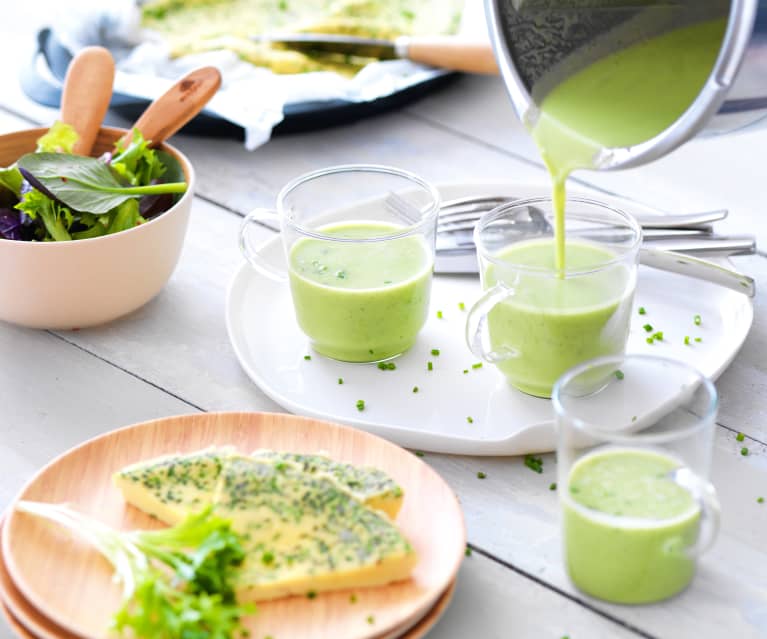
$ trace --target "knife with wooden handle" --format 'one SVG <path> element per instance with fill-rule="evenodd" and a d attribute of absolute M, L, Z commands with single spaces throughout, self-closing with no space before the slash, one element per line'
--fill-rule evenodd
<path fill-rule="evenodd" d="M 333 34 L 305 33 L 290 33 L 288 34 L 265 34 L 250 37 L 253 41 L 273 43 L 304 52 L 330 52 L 348 55 L 377 58 L 382 60 L 397 59 L 407 59 L 420 63 L 455 71 L 483 74 L 498 74 L 498 69 L 490 43 L 456 36 L 401 36 L 393 40 L 375 39 Z"/>

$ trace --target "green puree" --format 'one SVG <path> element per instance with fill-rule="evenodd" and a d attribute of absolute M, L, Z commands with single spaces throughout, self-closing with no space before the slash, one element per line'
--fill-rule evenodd
<path fill-rule="evenodd" d="M 586 359 L 622 352 L 627 338 L 632 297 L 627 286 L 628 271 L 623 264 L 615 264 L 588 275 L 561 279 L 553 277 L 555 255 L 553 238 L 523 242 L 504 248 L 496 257 L 502 263 L 490 265 L 484 283 L 488 289 L 499 280 L 514 288 L 514 295 L 495 306 L 489 313 L 488 326 L 493 350 L 510 349 L 517 355 L 496 364 L 516 388 L 536 396 L 549 397 L 554 383 L 563 372 Z M 569 241 L 565 247 L 569 273 L 586 270 L 609 262 L 615 255 L 604 248 L 582 242 Z M 540 273 L 522 271 L 520 267 L 540 269 Z"/>
<path fill-rule="evenodd" d="M 376 361 L 402 353 L 412 345 L 427 316 L 433 263 L 428 249 L 419 235 L 377 242 L 342 242 L 305 238 L 295 243 L 290 255 L 290 280 L 296 316 L 301 328 L 311 339 L 315 350 L 329 357 L 345 361 Z M 318 230 L 323 234 L 341 238 L 360 238 L 392 235 L 402 228 L 386 223 L 361 221 L 326 226 Z"/>
<path fill-rule="evenodd" d="M 616 449 L 589 454 L 578 461 L 572 469 L 564 502 L 564 538 L 568 571 L 575 585 L 590 595 L 618 603 L 643 603 L 661 600 L 678 593 L 688 585 L 694 574 L 694 560 L 685 552 L 697 539 L 700 516 L 700 510 L 690 493 L 671 479 L 668 474 L 680 465 L 674 458 L 648 451 L 625 449 Z"/>
<path fill-rule="evenodd" d="M 594 168 L 597 154 L 604 147 L 625 147 L 648 141 L 672 125 L 690 105 L 701 90 L 713 67 L 726 27 L 725 20 L 713 20 L 674 30 L 639 43 L 601 59 L 566 79 L 546 95 L 541 105 L 541 113 L 531 132 L 552 178 L 554 199 L 557 206 L 558 270 L 564 270 L 564 228 L 565 180 L 572 171 L 579 168 Z"/>

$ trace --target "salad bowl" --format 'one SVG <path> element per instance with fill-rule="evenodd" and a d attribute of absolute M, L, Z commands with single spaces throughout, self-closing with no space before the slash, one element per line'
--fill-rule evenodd
<path fill-rule="evenodd" d="M 67 241 L 25 241 L 0 239 L 0 320 L 25 327 L 43 329 L 77 329 L 106 323 L 136 310 L 157 295 L 173 273 L 181 253 L 188 223 L 195 185 L 194 171 L 188 159 L 174 147 L 164 144 L 158 148 L 176 158 L 183 172 L 188 187 L 177 202 L 164 212 L 133 228 L 97 237 Z M 0 135 L 0 166 L 10 166 L 25 154 L 35 150 L 37 140 L 47 132 L 48 128 L 34 128 Z M 95 157 L 113 149 L 114 143 L 128 132 L 124 129 L 103 126 L 99 131 L 92 153 Z"/>

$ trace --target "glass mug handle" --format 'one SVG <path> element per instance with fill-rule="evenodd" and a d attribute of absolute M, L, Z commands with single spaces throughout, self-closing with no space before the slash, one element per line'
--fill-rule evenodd
<path fill-rule="evenodd" d="M 672 480 L 689 492 L 697 501 L 701 510 L 701 516 L 700 533 L 696 542 L 685 550 L 692 557 L 697 558 L 711 548 L 718 535 L 720 524 L 720 517 L 721 509 L 714 486 L 709 482 L 699 477 L 687 468 L 681 468 L 673 471 Z"/>
<path fill-rule="evenodd" d="M 501 283 L 497 284 L 486 291 L 480 299 L 473 305 L 468 314 L 466 326 L 466 341 L 471 351 L 474 355 L 491 363 L 495 363 L 516 357 L 518 353 L 515 349 L 504 347 L 496 350 L 492 349 L 487 321 L 488 315 L 496 305 L 506 299 L 515 295 L 515 290 Z"/>
<path fill-rule="evenodd" d="M 262 255 L 263 243 L 256 245 L 250 235 L 252 228 L 256 225 L 267 227 L 280 232 L 278 211 L 270 209 L 258 208 L 250 212 L 244 219 L 240 227 L 239 236 L 239 246 L 242 254 L 253 267 L 261 273 L 273 280 L 280 282 L 288 281 L 284 271 L 275 266 Z"/>

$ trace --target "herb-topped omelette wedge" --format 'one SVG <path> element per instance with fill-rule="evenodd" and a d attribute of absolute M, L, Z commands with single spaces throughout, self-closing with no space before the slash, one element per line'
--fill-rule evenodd
<path fill-rule="evenodd" d="M 323 52 L 301 52 L 251 40 L 250 36 L 273 32 L 308 32 L 388 39 L 401 35 L 445 35 L 457 32 L 464 0 L 151 0 L 142 6 L 142 25 L 162 35 L 174 57 L 218 49 L 231 49 L 243 60 L 281 74 L 328 71 L 352 75 L 373 59 Z"/>
<path fill-rule="evenodd" d="M 204 507 L 212 507 L 215 514 L 231 522 L 232 529 L 242 536 L 245 559 L 236 586 L 241 598 L 253 600 L 264 600 L 293 594 L 311 596 L 322 591 L 380 585 L 408 578 L 417 560 L 415 552 L 390 518 L 398 513 L 403 497 L 403 491 L 383 471 L 335 462 L 323 455 L 305 455 L 259 450 L 249 457 L 240 455 L 229 448 L 213 448 L 188 454 L 166 456 L 137 463 L 120 470 L 113 478 L 127 502 L 169 524 L 175 524 Z"/>

